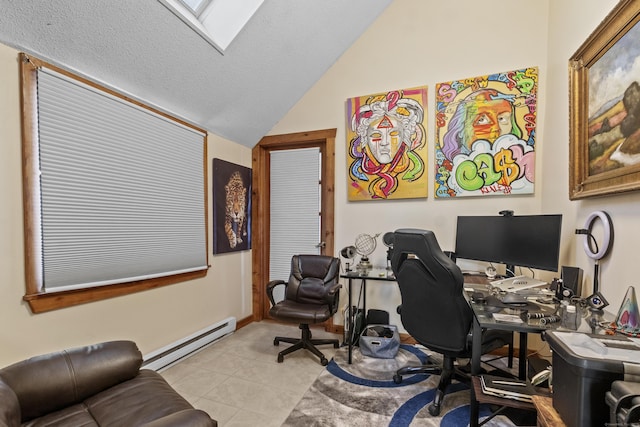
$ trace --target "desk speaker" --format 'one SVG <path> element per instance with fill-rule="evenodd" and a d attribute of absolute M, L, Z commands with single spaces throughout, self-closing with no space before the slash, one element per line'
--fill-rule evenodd
<path fill-rule="evenodd" d="M 456 262 L 456 256 L 455 252 L 451 251 L 443 251 L 445 255 L 453 261 Z"/>
<path fill-rule="evenodd" d="M 562 266 L 561 270 L 562 286 L 562 295 L 569 298 L 574 296 L 579 297 L 581 296 L 581 292 L 583 280 L 583 271 L 581 268 L 568 266 Z"/>

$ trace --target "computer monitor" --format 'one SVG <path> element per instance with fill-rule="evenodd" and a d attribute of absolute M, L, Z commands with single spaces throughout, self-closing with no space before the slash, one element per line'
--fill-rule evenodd
<path fill-rule="evenodd" d="M 547 215 L 496 216 L 458 216 L 457 221 L 455 252 L 456 258 L 506 264 L 507 268 L 507 276 L 513 275 L 515 266 L 525 267 L 549 271 L 557 271 L 560 247 L 562 214 L 549 214 Z"/>

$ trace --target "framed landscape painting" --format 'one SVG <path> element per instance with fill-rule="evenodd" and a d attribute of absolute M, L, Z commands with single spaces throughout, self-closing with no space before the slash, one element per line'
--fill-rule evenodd
<path fill-rule="evenodd" d="M 640 189 L 640 23 L 640 1 L 622 0 L 588 38 L 569 60 L 570 80 L 570 157 L 569 196 L 571 200 L 617 193 Z"/>

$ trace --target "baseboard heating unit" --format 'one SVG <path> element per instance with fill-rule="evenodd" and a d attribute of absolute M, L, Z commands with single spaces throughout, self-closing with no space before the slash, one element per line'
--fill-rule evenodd
<path fill-rule="evenodd" d="M 168 345 L 144 356 L 143 368 L 158 371 L 197 351 L 207 345 L 235 331 L 236 327 L 236 317 L 229 317 L 229 318 L 198 331 L 193 334 Z"/>

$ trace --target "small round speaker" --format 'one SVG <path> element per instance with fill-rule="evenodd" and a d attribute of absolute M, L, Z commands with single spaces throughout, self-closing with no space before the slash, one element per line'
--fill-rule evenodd
<path fill-rule="evenodd" d="M 356 248 L 353 246 L 348 246 L 343 248 L 340 252 L 341 256 L 347 259 L 351 259 L 355 257 L 356 253 Z"/>
<path fill-rule="evenodd" d="M 574 293 L 572 289 L 565 287 L 563 287 L 561 293 L 563 298 L 572 298 L 574 295 Z"/>
<path fill-rule="evenodd" d="M 490 265 L 491 266 L 487 266 L 485 270 L 485 274 L 488 279 L 495 279 L 497 272 L 496 268 L 494 266 Z"/>
<path fill-rule="evenodd" d="M 384 234 L 382 240 L 384 245 L 388 247 L 392 247 L 394 243 L 394 238 L 395 236 L 393 232 L 388 232 Z"/>

